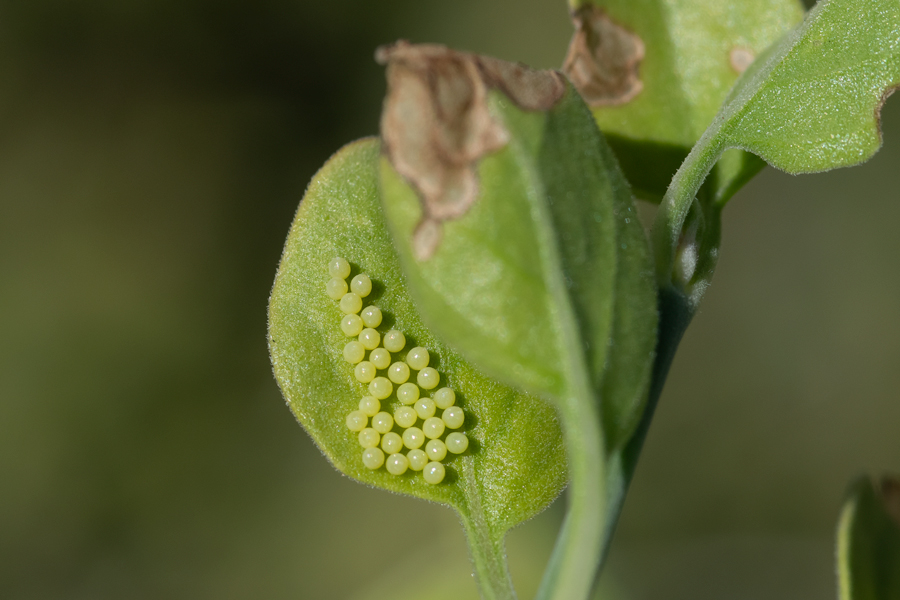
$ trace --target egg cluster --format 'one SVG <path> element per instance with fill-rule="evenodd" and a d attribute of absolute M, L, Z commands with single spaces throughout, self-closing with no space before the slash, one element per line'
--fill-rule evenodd
<path fill-rule="evenodd" d="M 377 329 L 382 323 L 382 311 L 372 304 L 363 309 L 363 299 L 371 293 L 372 283 L 369 277 L 362 273 L 354 277 L 348 287 L 347 280 L 350 274 L 350 264 L 339 256 L 328 263 L 330 278 L 326 285 L 326 295 L 337 301 L 343 314 L 340 325 L 344 335 L 355 339 L 348 342 L 343 349 L 343 358 L 354 367 L 355 378 L 368 386 L 368 394 L 359 401 L 358 409 L 347 414 L 346 423 L 349 430 L 357 433 L 362 450 L 362 462 L 369 469 L 376 470 L 384 466 L 392 475 L 401 475 L 409 469 L 423 472 L 423 478 L 430 484 L 439 484 L 445 478 L 445 467 L 441 461 L 450 453 L 461 454 L 468 448 L 468 439 L 464 433 L 455 431 L 463 426 L 465 415 L 462 408 L 455 405 L 456 395 L 450 387 L 438 388 L 441 374 L 429 365 L 430 357 L 428 350 L 422 347 L 411 348 L 402 360 L 391 356 L 403 352 L 407 343 L 403 332 L 392 329 L 382 335 Z M 384 409 L 382 402 L 396 404 L 392 414 Z M 422 396 L 422 389 L 432 393 L 431 397 Z M 410 382 L 415 370 L 415 383 Z"/>

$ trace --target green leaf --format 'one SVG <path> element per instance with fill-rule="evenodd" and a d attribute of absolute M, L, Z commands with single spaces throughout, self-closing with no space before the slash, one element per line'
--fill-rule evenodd
<path fill-rule="evenodd" d="M 542 96 L 542 102 L 529 102 L 510 82 L 529 80 L 539 88 L 552 91 L 555 74 L 508 66 L 515 75 L 505 79 L 486 75 L 485 58 L 429 47 L 388 55 L 389 94 L 381 124 L 387 152 L 381 167 L 382 202 L 410 287 L 423 318 L 436 333 L 482 369 L 501 380 L 550 399 L 558 407 L 566 436 L 571 483 L 569 518 L 540 597 L 583 598 L 590 586 L 606 532 L 604 465 L 608 451 L 625 443 L 638 423 L 645 403 L 656 338 L 656 295 L 647 245 L 626 184 L 586 105 L 570 85 Z M 459 165 L 464 165 L 477 187 L 470 187 Z M 441 219 L 445 206 L 465 207 Z"/>
<path fill-rule="evenodd" d="M 790 173 L 809 173 L 858 164 L 870 158 L 880 147 L 879 111 L 887 95 L 900 83 L 900 4 L 895 0 L 822 0 L 810 12 L 804 22 L 754 63 L 742 77 L 731 96 L 675 176 L 659 211 L 655 228 L 658 275 L 661 286 L 671 280 L 677 252 L 684 239 L 683 228 L 691 206 L 708 173 L 728 148 L 740 148 L 756 153 L 772 165 Z M 711 271 L 686 273 L 675 286 L 688 287 L 700 283 L 700 291 L 711 276 Z"/>
<path fill-rule="evenodd" d="M 746 76 L 722 112 L 718 125 L 710 134 L 724 146 L 744 148 L 759 155 L 772 165 L 790 173 L 815 172 L 859 164 L 869 159 L 881 147 L 880 110 L 887 94 L 900 83 L 900 5 L 894 0 L 824 0 L 813 9 L 804 23 L 782 42 Z"/>
<path fill-rule="evenodd" d="M 867 478 L 862 478 L 851 486 L 849 497 L 842 510 L 838 528 L 837 552 L 839 593 L 840 600 L 900 600 L 900 479 L 884 478 L 878 488 Z"/>
<path fill-rule="evenodd" d="M 576 29 L 564 68 L 586 99 L 621 164 L 627 177 L 642 198 L 659 201 L 676 170 L 711 122 L 736 80 L 750 62 L 801 20 L 804 11 L 797 0 L 588 0 L 571 1 Z M 757 158 L 736 150 L 721 161 L 713 176 L 714 195 L 727 198 L 763 166 Z"/>
<path fill-rule="evenodd" d="M 565 458 L 558 421 L 552 409 L 541 400 L 486 378 L 424 327 L 410 296 L 384 221 L 377 191 L 379 141 L 368 139 L 349 145 L 334 156 L 313 179 L 294 220 L 274 285 L 269 306 L 269 344 L 274 373 L 291 410 L 334 466 L 354 479 L 373 486 L 449 505 L 458 511 L 469 536 L 474 558 L 486 598 L 509 597 L 511 590 L 505 568 L 502 540 L 506 530 L 540 512 L 561 492 L 566 482 Z M 453 388 L 466 414 L 464 430 L 471 440 L 469 450 L 460 456 L 448 455 L 446 480 L 438 485 L 427 484 L 420 473 L 407 472 L 401 476 L 390 475 L 383 467 L 372 472 L 363 465 L 357 435 L 346 428 L 345 419 L 367 393 L 366 386 L 354 378 L 354 367 L 343 359 L 342 351 L 348 339 L 338 326 L 343 315 L 336 302 L 326 295 L 327 264 L 335 255 L 348 259 L 355 273 L 365 272 L 374 283 L 372 294 L 363 300 L 380 308 L 385 318 L 379 332 L 394 328 L 406 333 L 406 351 L 417 344 L 430 350 L 432 366 L 440 372 L 443 384 Z M 394 395 L 384 401 L 382 410 L 392 411 L 399 405 Z M 367 515 L 360 515 L 362 529 Z"/>
<path fill-rule="evenodd" d="M 607 384 L 610 394 L 601 394 L 611 410 L 608 440 L 613 447 L 627 439 L 641 413 L 640 399 L 644 394 L 655 343 L 656 299 L 647 244 L 627 186 L 609 149 L 577 93 L 570 86 L 549 110 L 522 110 L 514 99 L 499 91 L 489 91 L 484 102 L 509 141 L 477 163 L 478 192 L 465 216 L 440 221 L 439 244 L 427 260 L 417 259 L 416 236 L 429 217 L 417 190 L 396 171 L 387 155 L 382 158 L 381 181 L 386 216 L 419 309 L 438 334 L 495 377 L 550 398 L 564 397 L 571 386 L 572 355 L 583 355 L 593 387 L 598 392 Z M 404 116 L 416 133 L 428 128 L 409 116 L 408 105 Z M 570 313 L 575 329 L 569 332 L 566 313 Z"/>

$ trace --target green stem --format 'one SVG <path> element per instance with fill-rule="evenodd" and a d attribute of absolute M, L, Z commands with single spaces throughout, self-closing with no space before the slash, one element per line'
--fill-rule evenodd
<path fill-rule="evenodd" d="M 660 321 L 656 353 L 647 404 L 637 429 L 632 437 L 622 450 L 609 457 L 607 471 L 608 504 L 607 509 L 607 526 L 603 543 L 603 559 L 607 555 L 614 531 L 647 434 L 678 346 L 695 312 L 689 299 L 679 293 L 668 288 L 660 291 L 659 300 Z"/>
<path fill-rule="evenodd" d="M 475 577 L 483 600 L 517 600 L 509 572 L 503 535 L 493 535 L 487 520 L 479 494 L 473 494 L 468 499 L 469 515 L 460 517 L 466 534 Z M 465 478 L 468 489 L 480 489 L 475 475 L 473 462 L 469 460 L 462 464 L 462 474 Z"/>
<path fill-rule="evenodd" d="M 721 131 L 714 123 L 693 148 L 675 175 L 658 209 L 652 233 L 655 256 L 657 280 L 660 290 L 673 286 L 684 292 L 687 281 L 673 281 L 677 252 L 682 243 L 684 225 L 702 185 L 724 151 L 724 146 L 717 140 Z M 696 308 L 696 301 L 691 297 L 693 307 Z M 693 239 L 686 243 L 696 243 Z"/>
<path fill-rule="evenodd" d="M 558 313 L 562 343 L 559 349 L 563 364 L 567 365 L 565 393 L 558 399 L 557 406 L 565 440 L 570 481 L 567 494 L 568 506 L 566 517 L 535 600 L 586 600 L 590 595 L 597 572 L 600 566 L 606 527 L 605 458 L 604 436 L 600 411 L 601 403 L 595 394 L 583 352 L 583 345 L 578 322 L 571 307 L 566 284 L 560 272 L 550 266 L 544 274 L 550 280 L 557 279 L 551 288 L 557 306 L 565 308 Z"/>
<path fill-rule="evenodd" d="M 541 270 L 552 298 L 551 305 L 555 307 L 559 331 L 557 351 L 564 369 L 564 389 L 554 398 L 565 440 L 570 483 L 567 494 L 568 508 L 566 518 L 536 597 L 540 600 L 587 600 L 600 562 L 605 526 L 605 453 L 600 404 L 594 394 L 590 371 L 585 361 L 584 342 L 569 292 L 569 286 L 560 265 L 565 265 L 560 250 L 560 241 L 552 225 L 555 219 L 552 209 L 542 195 L 534 194 L 532 207 L 539 248 L 545 249 L 541 256 Z M 529 155 L 518 142 L 510 144 L 524 165 L 523 172 L 536 173 L 537 169 Z M 543 183 L 534 180 L 535 189 L 541 189 Z"/>
<path fill-rule="evenodd" d="M 560 406 L 560 415 L 566 439 L 570 481 L 568 493 L 568 508 L 564 523 L 537 595 L 536 600 L 581 600 L 589 596 L 601 558 L 606 525 L 605 510 L 606 498 L 604 492 L 603 436 L 600 427 L 600 417 L 592 400 L 570 398 Z"/>
<path fill-rule="evenodd" d="M 713 124 L 695 146 L 676 173 L 660 205 L 652 232 L 659 292 L 659 331 L 654 365 L 647 404 L 636 432 L 623 449 L 609 456 L 607 471 L 608 512 L 602 557 L 606 556 L 640 454 L 679 343 L 691 320 L 715 268 L 720 237 L 720 218 L 721 204 L 711 203 L 707 199 L 697 205 L 703 220 L 703 231 L 698 235 L 685 235 L 685 223 L 709 174 L 724 151 L 724 145 L 719 142 L 721 122 Z M 675 264 L 679 249 L 690 244 L 695 255 L 695 270 L 687 275 L 679 271 L 677 278 Z"/>

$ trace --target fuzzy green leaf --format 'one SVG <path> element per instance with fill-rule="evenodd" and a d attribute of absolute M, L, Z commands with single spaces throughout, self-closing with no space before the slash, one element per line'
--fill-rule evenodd
<path fill-rule="evenodd" d="M 742 71 L 759 55 L 802 19 L 803 9 L 797 0 L 575 0 L 571 2 L 576 31 L 566 62 L 566 71 L 584 95 L 621 163 L 624 172 L 641 197 L 658 201 L 681 162 L 709 125 Z M 729 198 L 741 185 L 761 168 L 762 162 L 750 155 L 736 150 L 723 159 L 713 172 L 714 195 Z"/>
<path fill-rule="evenodd" d="M 477 170 L 482 191 L 470 213 L 459 219 L 445 222 L 440 246 L 432 257 L 422 262 L 414 257 L 413 236 L 423 214 L 416 191 L 393 169 L 388 158 L 382 158 L 381 181 L 386 214 L 420 311 L 436 332 L 487 372 L 511 384 L 554 399 L 567 395 L 571 355 L 583 353 L 595 394 L 602 398 L 608 445 L 616 446 L 627 440 L 641 413 L 655 343 L 656 301 L 647 245 L 626 184 L 612 155 L 577 94 L 572 90 L 548 112 L 527 112 L 516 107 L 496 91 L 490 98 L 492 110 L 510 131 L 509 145 L 482 160 Z M 560 314 L 570 312 L 576 321 L 578 330 L 572 338 Z"/>
<path fill-rule="evenodd" d="M 275 375 L 291 410 L 336 468 L 362 483 L 452 506 L 460 513 L 469 535 L 476 561 L 502 560 L 503 533 L 545 508 L 566 485 L 566 468 L 559 424 L 553 410 L 539 399 L 486 378 L 424 327 L 411 300 L 384 221 L 377 189 L 379 141 L 370 139 L 350 144 L 334 156 L 314 178 L 300 206 L 288 238 L 271 297 L 269 312 L 269 345 Z M 327 262 L 337 255 L 350 261 L 354 273 L 365 272 L 375 284 L 371 295 L 363 300 L 380 308 L 385 316 L 380 332 L 393 328 L 403 331 L 407 338 L 406 351 L 417 344 L 431 351 L 431 366 L 439 370 L 443 385 L 451 386 L 466 414 L 464 430 L 471 440 L 469 450 L 460 456 L 447 455 L 447 479 L 438 485 L 427 484 L 420 473 L 409 471 L 400 477 L 388 474 L 384 468 L 373 471 L 363 466 L 357 434 L 348 430 L 344 420 L 366 393 L 366 386 L 355 379 L 353 366 L 344 360 L 342 351 L 348 339 L 338 326 L 342 316 L 337 303 L 326 295 Z M 494 564 L 487 578 L 507 578 L 503 564 Z M 390 412 L 399 405 L 395 394 L 381 403 Z"/>
<path fill-rule="evenodd" d="M 850 495 L 842 511 L 838 527 L 837 551 L 839 592 L 839 600 L 900 600 L 900 480 L 885 478 L 877 489 L 869 478 L 862 478 L 851 487 Z"/>
<path fill-rule="evenodd" d="M 788 36 L 744 77 L 710 133 L 722 146 L 744 148 L 759 155 L 772 165 L 790 173 L 815 172 L 859 164 L 870 158 L 881 145 L 880 110 L 885 98 L 900 82 L 900 4 L 895 0 L 823 0 L 812 10 L 803 24 Z"/>
<path fill-rule="evenodd" d="M 433 153 L 442 174 L 402 176 L 404 149 L 388 144 L 381 170 L 382 202 L 415 301 L 429 327 L 480 368 L 503 381 L 546 397 L 558 406 L 566 435 L 571 484 L 569 516 L 539 598 L 581 598 L 586 594 L 598 563 L 606 527 L 605 463 L 608 452 L 627 441 L 640 418 L 645 403 L 656 338 L 656 296 L 647 244 L 632 202 L 630 191 L 588 108 L 568 83 L 546 106 L 530 106 L 503 82 L 456 73 L 484 73 L 484 58 L 423 48 L 387 74 L 392 85 L 382 124 L 382 137 L 416 149 L 415 157 Z M 471 164 L 477 175 L 477 194 L 466 197 L 456 169 L 487 139 L 496 141 Z M 452 218 L 436 219 L 447 198 L 467 197 L 466 210 Z M 419 86 L 399 87 L 401 68 L 423 83 Z M 403 107 L 404 123 L 392 119 L 394 107 Z M 423 232 L 428 232 L 432 245 L 420 246 Z M 512 82 L 541 75 L 517 73 Z M 435 179 L 446 185 L 441 193 L 434 192 Z M 409 129 L 397 136 L 392 126 Z M 556 75 L 544 73 L 548 86 Z M 478 67 L 467 72 L 459 64 Z"/>

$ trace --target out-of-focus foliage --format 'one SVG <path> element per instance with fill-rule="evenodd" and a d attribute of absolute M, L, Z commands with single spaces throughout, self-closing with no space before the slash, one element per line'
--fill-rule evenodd
<path fill-rule="evenodd" d="M 886 477 L 878 484 L 864 477 L 852 484 L 849 496 L 842 511 L 837 532 L 837 566 L 840 600 L 897 600 L 900 596 L 900 480 Z"/>

